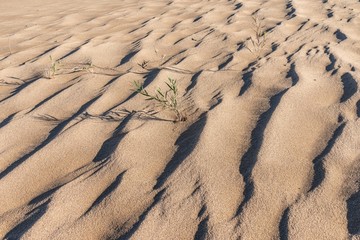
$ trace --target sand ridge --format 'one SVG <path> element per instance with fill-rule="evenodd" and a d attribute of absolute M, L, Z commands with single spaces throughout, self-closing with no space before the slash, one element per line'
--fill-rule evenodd
<path fill-rule="evenodd" d="M 295 0 L 217 1 L 213 0 L 131 1 L 90 0 L 78 1 L 15 0 L 0 4 L 0 238 L 5 239 L 360 239 L 360 196 L 359 192 L 360 140 L 360 2 L 356 0 Z M 163 110 L 134 91 L 133 81 L 140 81 L 149 92 L 166 87 L 165 82 L 170 77 L 177 80 L 181 109 L 187 120 L 173 123 L 174 115 L 171 111 Z M 258 20 L 265 31 L 264 44 L 257 49 L 255 45 L 254 18 Z"/>

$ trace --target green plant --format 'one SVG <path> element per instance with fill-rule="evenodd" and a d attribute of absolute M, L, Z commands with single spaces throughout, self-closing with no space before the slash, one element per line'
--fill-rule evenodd
<path fill-rule="evenodd" d="M 150 94 L 145 88 L 144 90 L 144 86 L 142 83 L 135 81 L 134 80 L 133 84 L 135 88 L 134 91 L 146 97 L 146 100 L 151 100 L 156 101 L 159 105 L 165 109 L 167 109 L 175 113 L 176 117 L 175 121 L 185 121 L 186 119 L 187 118 L 183 117 L 179 109 L 178 96 L 178 91 L 176 79 L 168 78 L 168 82 L 165 82 L 168 88 L 166 91 L 162 91 L 160 87 L 157 89 L 154 94 Z"/>
<path fill-rule="evenodd" d="M 50 65 L 46 70 L 44 74 L 45 77 L 51 79 L 55 77 L 56 75 L 74 73 L 79 72 L 83 72 L 94 73 L 96 68 L 100 69 L 101 68 L 94 66 L 91 60 L 87 60 L 86 62 L 82 63 L 64 63 L 59 60 L 53 60 L 52 56 L 50 55 L 49 57 L 50 61 Z"/>
<path fill-rule="evenodd" d="M 45 72 L 47 78 L 51 79 L 51 78 L 55 77 L 55 76 L 57 73 L 59 69 L 60 63 L 60 61 L 58 60 L 54 61 L 51 55 L 49 56 L 51 64 L 49 68 L 46 72 L 46 74 Z"/>
<path fill-rule="evenodd" d="M 67 70 L 72 73 L 83 71 L 90 73 L 94 73 L 94 67 L 95 67 L 91 61 L 90 59 L 88 62 L 84 63 L 80 63 L 76 65 L 70 69 Z"/>
<path fill-rule="evenodd" d="M 264 48 L 267 41 L 266 31 L 265 31 L 264 27 L 265 27 L 262 21 L 262 19 L 260 19 L 258 15 L 254 15 L 256 16 L 252 16 L 253 23 L 252 24 L 253 27 L 252 28 L 253 31 L 255 36 L 253 37 L 252 35 L 250 38 L 250 42 L 252 46 L 247 46 L 247 48 L 250 52 L 254 53 L 258 53 L 259 56 L 261 50 Z"/>
<path fill-rule="evenodd" d="M 9 54 L 12 55 L 12 51 L 10 41 L 10 35 L 8 39 L 8 44 Z"/>

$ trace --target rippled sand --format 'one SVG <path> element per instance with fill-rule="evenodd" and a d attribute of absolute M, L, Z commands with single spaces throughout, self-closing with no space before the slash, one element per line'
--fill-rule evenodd
<path fill-rule="evenodd" d="M 15 0 L 0 4 L 0 238 L 9 239 L 221 239 L 360 239 L 360 90 L 360 2 L 356 0 L 251 0 L 137 1 L 84 0 L 80 1 Z M 139 80 L 151 94 L 158 86 L 165 90 L 168 77 L 178 80 L 180 110 L 187 120 L 174 123 L 174 112 L 158 108 L 155 103 L 134 92 L 132 83 Z M 256 41 L 256 26 L 267 33 Z"/>

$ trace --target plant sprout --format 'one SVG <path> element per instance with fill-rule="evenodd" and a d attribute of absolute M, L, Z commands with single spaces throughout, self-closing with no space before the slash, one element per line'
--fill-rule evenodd
<path fill-rule="evenodd" d="M 145 101 L 146 100 L 150 101 L 151 100 L 156 101 L 160 106 L 173 112 L 177 115 L 175 121 L 185 121 L 185 119 L 182 115 L 179 110 L 178 97 L 178 91 L 176 79 L 168 78 L 168 82 L 166 82 L 166 84 L 168 88 L 166 91 L 161 90 L 161 88 L 158 88 L 153 95 L 149 93 L 145 88 L 144 90 L 144 85 L 136 81 L 133 82 L 134 87 L 135 87 L 134 91 L 146 97 Z"/>

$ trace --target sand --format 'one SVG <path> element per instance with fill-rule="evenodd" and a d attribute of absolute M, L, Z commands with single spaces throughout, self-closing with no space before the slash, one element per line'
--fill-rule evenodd
<path fill-rule="evenodd" d="M 246 0 L 142 1 L 84 0 L 80 1 L 15 0 L 0 2 L 0 239 L 212 239 L 360 239 L 360 0 Z M 134 90 L 133 81 L 140 82 L 150 94 L 158 88 L 165 89 L 169 77 L 177 81 L 179 110 L 186 121 L 175 121 L 175 112 L 160 107 Z"/>

